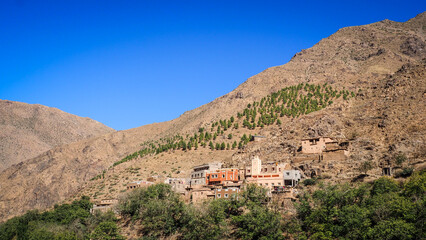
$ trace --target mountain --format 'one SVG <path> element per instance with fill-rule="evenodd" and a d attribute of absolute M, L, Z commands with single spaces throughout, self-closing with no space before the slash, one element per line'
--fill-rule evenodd
<path fill-rule="evenodd" d="M 425 47 L 426 13 L 422 13 L 404 23 L 386 20 L 368 25 L 343 28 L 310 48 L 297 53 L 287 64 L 270 68 L 252 77 L 231 92 L 199 108 L 186 112 L 178 118 L 167 122 L 152 124 L 124 131 L 116 132 L 54 148 L 32 159 L 10 167 L 0 174 L 0 217 L 6 219 L 30 209 L 42 209 L 51 207 L 56 203 L 83 194 L 89 194 L 93 199 L 118 196 L 127 182 L 155 175 L 187 176 L 191 166 L 210 161 L 222 161 L 228 164 L 244 164 L 249 156 L 258 155 L 264 160 L 287 161 L 294 167 L 319 168 L 337 181 L 355 177 L 355 169 L 365 160 L 373 161 L 376 166 L 373 173 L 378 174 L 380 161 L 402 152 L 408 157 L 410 165 L 421 169 L 425 160 L 424 146 L 425 126 L 425 86 L 426 52 Z M 139 155 L 113 167 L 114 163 L 150 144 L 159 144 L 178 134 L 184 137 L 194 135 L 201 127 L 214 133 L 216 126 L 211 130 L 212 124 L 240 113 L 250 104 L 284 88 L 304 83 L 326 85 L 338 90 L 352 92 L 355 96 L 347 100 L 339 98 L 326 107 L 308 114 L 280 117 L 282 123 L 249 129 L 242 127 L 243 119 L 235 120 L 241 124 L 237 130 L 233 128 L 218 136 L 216 143 L 238 141 L 244 134 L 258 134 L 266 136 L 266 140 L 261 142 L 251 142 L 240 149 L 212 151 L 207 147 L 189 151 L 171 150 L 157 154 Z M 350 148 L 352 155 L 347 160 L 333 164 L 315 163 L 296 163 L 293 157 L 303 137 L 330 136 L 351 142 Z M 230 132 L 235 139 L 227 139 Z"/>
<path fill-rule="evenodd" d="M 10 166 L 21 162 L 27 159 L 33 158 L 54 147 L 113 132 L 114 130 L 98 122 L 88 118 L 84 118 L 74 115 L 66 113 L 56 108 L 52 108 L 37 104 L 29 104 L 5 100 L 0 100 L 0 172 Z"/>

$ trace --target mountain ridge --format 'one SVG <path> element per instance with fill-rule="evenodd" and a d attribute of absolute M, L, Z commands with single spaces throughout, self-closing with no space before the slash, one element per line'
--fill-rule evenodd
<path fill-rule="evenodd" d="M 91 185 L 89 180 L 112 165 L 116 161 L 131 153 L 139 150 L 142 142 L 149 140 L 155 140 L 178 133 L 183 135 L 193 133 L 200 128 L 224 118 L 226 119 L 245 108 L 248 104 L 284 87 L 304 83 L 326 83 L 340 89 L 344 88 L 352 91 L 360 88 L 365 90 L 364 96 L 368 95 L 372 101 L 380 101 L 377 90 L 385 87 L 380 84 L 408 64 L 421 64 L 407 69 L 419 72 L 420 76 L 426 55 L 424 48 L 425 32 L 425 14 L 421 13 L 415 18 L 403 23 L 385 21 L 361 26 L 343 28 L 327 38 L 323 39 L 312 47 L 298 53 L 285 65 L 269 68 L 250 78 L 231 92 L 195 109 L 183 113 L 179 118 L 168 121 L 117 132 L 55 148 L 24 163 L 10 167 L 0 174 L 0 217 L 5 219 L 29 209 L 39 208 L 43 209 L 72 196 Z M 268 133 L 277 142 L 271 142 L 263 147 L 254 144 L 241 151 L 215 152 L 211 154 L 216 159 L 231 162 L 241 161 L 250 155 L 257 153 L 262 149 L 266 158 L 274 158 L 274 154 L 267 155 L 268 149 L 281 149 L 276 153 L 284 151 L 280 144 L 286 142 L 294 147 L 297 138 L 309 135 L 312 128 L 312 134 L 331 133 L 348 137 L 348 133 L 344 131 L 347 124 L 357 125 L 364 132 L 367 127 L 377 129 L 377 122 L 371 121 L 371 125 L 364 126 L 353 123 L 344 115 L 354 114 L 351 109 L 359 108 L 367 113 L 370 106 L 358 106 L 356 102 L 339 104 L 312 114 L 292 119 L 285 119 L 281 128 L 273 127 L 260 130 Z M 155 171 L 171 158 L 186 165 L 186 174 L 191 164 L 200 163 L 210 158 L 207 150 L 199 150 L 205 155 L 198 155 L 192 151 L 179 154 L 168 153 L 163 156 L 153 156 L 145 158 L 143 163 Z M 115 171 L 123 171 L 134 163 L 128 163 L 118 167 Z M 416 121 L 425 117 L 421 115 L 414 115 Z M 416 81 L 425 81 L 422 77 L 415 76 Z M 379 139 L 381 145 L 386 145 L 384 140 Z M 139 158 L 137 164 L 143 164 Z M 10 186 L 16 186 L 12 191 Z M 297 125 L 299 129 L 292 129 Z M 418 141 L 423 141 L 421 136 Z"/>
<path fill-rule="evenodd" d="M 114 130 L 94 120 L 67 113 L 59 109 L 45 106 L 38 104 L 30 104 L 7 100 L 0 100 L 0 171 L 1 171 L 12 165 L 34 157 L 54 147 L 93 137 L 114 131 Z"/>

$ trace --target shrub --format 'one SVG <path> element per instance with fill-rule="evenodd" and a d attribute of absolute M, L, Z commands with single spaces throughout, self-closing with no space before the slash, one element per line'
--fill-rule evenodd
<path fill-rule="evenodd" d="M 400 177 L 406 178 L 412 175 L 414 170 L 414 169 L 410 167 L 406 167 L 402 169 L 402 170 L 395 173 L 395 177 L 399 178 Z"/>
<path fill-rule="evenodd" d="M 97 240 L 124 240 L 125 238 L 119 234 L 119 230 L 117 226 L 114 222 L 102 222 L 96 227 L 90 236 L 90 239 Z"/>
<path fill-rule="evenodd" d="M 311 179 L 307 179 L 303 180 L 302 184 L 306 186 L 315 185 L 316 183 L 316 179 L 310 178 Z"/>
<path fill-rule="evenodd" d="M 396 155 L 395 158 L 395 163 L 398 165 L 400 165 L 406 161 L 407 159 L 406 155 L 404 153 L 400 153 Z"/>
<path fill-rule="evenodd" d="M 163 236 L 169 236 L 173 234 L 182 227 L 182 225 L 186 218 L 185 211 L 185 204 L 180 200 L 180 196 L 171 189 L 170 185 L 164 184 L 157 184 L 144 188 L 134 190 L 126 197 L 120 201 L 119 208 L 122 215 L 131 217 L 137 219 L 141 219 L 142 225 L 141 231 L 145 235 L 158 237 Z"/>
<path fill-rule="evenodd" d="M 236 234 L 238 238 L 243 239 L 284 239 L 280 225 L 280 217 L 278 213 L 273 212 L 267 208 L 259 206 L 254 206 L 248 213 L 238 216 L 233 216 L 232 221 L 237 227 Z"/>
<path fill-rule="evenodd" d="M 399 187 L 397 183 L 393 180 L 388 177 L 382 177 L 373 182 L 373 186 L 371 191 L 372 195 L 374 195 L 392 192 L 397 192 L 399 189 Z"/>

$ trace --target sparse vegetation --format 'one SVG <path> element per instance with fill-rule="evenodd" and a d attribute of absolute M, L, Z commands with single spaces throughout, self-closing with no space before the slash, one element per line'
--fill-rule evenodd
<path fill-rule="evenodd" d="M 184 151 L 198 150 L 199 144 L 205 148 L 208 144 L 211 150 L 223 150 L 227 149 L 227 143 L 217 141 L 218 136 L 223 136 L 223 139 L 232 140 L 235 136 L 231 133 L 224 135 L 229 129 L 239 129 L 239 123 L 242 123 L 242 127 L 251 130 L 275 124 L 282 125 L 282 118 L 294 118 L 320 110 L 332 104 L 334 99 L 338 99 L 342 95 L 344 100 L 348 100 L 356 95 L 345 89 L 338 91 L 327 84 L 310 84 L 306 83 L 284 88 L 263 98 L 258 102 L 256 101 L 247 105 L 241 114 L 239 111 L 234 118 L 232 115 L 229 119 L 222 119 L 213 123 L 209 126 L 203 128 L 199 128 L 197 133 L 192 134 L 188 134 L 184 137 L 177 135 L 152 142 L 145 142 L 140 145 L 143 147 L 140 151 L 133 153 L 114 163 L 113 166 L 141 157 L 154 154 L 158 154 L 169 151 L 181 150 Z M 239 150 L 250 141 L 251 137 L 244 133 L 238 144 Z M 237 146 L 231 148 L 236 149 Z"/>

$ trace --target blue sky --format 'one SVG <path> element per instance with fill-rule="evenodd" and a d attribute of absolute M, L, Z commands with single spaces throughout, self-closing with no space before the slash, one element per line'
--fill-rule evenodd
<path fill-rule="evenodd" d="M 84 117 L 89 117 L 118 130 L 128 129 L 155 122 L 171 120 L 186 111 L 207 103 L 231 91 L 250 77 L 269 67 L 284 64 L 298 51 L 310 47 L 320 40 L 332 34 L 342 27 L 366 24 L 386 19 L 397 21 L 405 21 L 426 10 L 425 3 L 421 1 L 325 1 L 184 1 L 89 1 L 51 1 L 2 0 L 0 6 L 0 99 L 42 104 Z"/>

